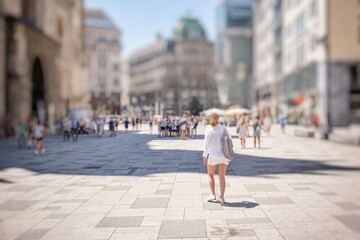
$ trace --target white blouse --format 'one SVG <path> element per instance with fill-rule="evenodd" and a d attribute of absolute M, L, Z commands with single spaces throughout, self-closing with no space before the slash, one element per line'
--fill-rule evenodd
<path fill-rule="evenodd" d="M 226 158 L 223 151 L 222 144 L 222 138 L 224 130 L 224 127 L 219 124 L 215 126 L 207 125 L 205 131 L 205 139 L 203 157 L 207 157 L 208 155 L 208 164 L 211 165 L 224 164 L 228 164 L 230 160 Z"/>

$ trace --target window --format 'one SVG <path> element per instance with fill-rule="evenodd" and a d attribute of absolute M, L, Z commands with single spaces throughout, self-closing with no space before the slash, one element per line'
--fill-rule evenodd
<path fill-rule="evenodd" d="M 251 27 L 252 23 L 252 12 L 251 7 L 235 6 L 228 6 L 227 11 L 227 26 L 230 27 Z"/>
<path fill-rule="evenodd" d="M 104 90 L 106 87 L 106 80 L 104 76 L 99 76 L 99 85 L 102 90 Z"/>
<path fill-rule="evenodd" d="M 105 69 L 106 67 L 106 62 L 105 58 L 100 58 L 99 61 L 99 69 Z"/>
<path fill-rule="evenodd" d="M 310 7 L 310 16 L 315 16 L 317 13 L 317 9 L 318 11 L 317 6 L 317 1 L 319 0 L 312 0 Z"/>
<path fill-rule="evenodd" d="M 98 37 L 98 41 L 101 42 L 107 41 L 106 40 L 106 36 L 102 33 L 100 33 Z"/>
<path fill-rule="evenodd" d="M 305 28 L 305 19 L 303 14 L 302 14 L 297 18 L 296 23 L 296 35 L 298 35 L 304 32 Z"/>
<path fill-rule="evenodd" d="M 356 65 L 351 65 L 349 68 L 350 82 L 352 87 L 359 86 L 360 86 L 359 78 L 358 74 L 357 67 Z"/>
<path fill-rule="evenodd" d="M 115 78 L 113 81 L 113 82 L 115 86 L 119 86 L 120 84 L 120 83 L 119 79 Z"/>

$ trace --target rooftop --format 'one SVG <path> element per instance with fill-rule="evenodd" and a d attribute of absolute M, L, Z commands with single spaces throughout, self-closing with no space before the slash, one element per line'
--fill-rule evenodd
<path fill-rule="evenodd" d="M 101 10 L 85 10 L 85 12 L 84 23 L 86 27 L 101 28 L 112 29 L 120 31 L 119 30 L 119 29 L 107 15 Z"/>

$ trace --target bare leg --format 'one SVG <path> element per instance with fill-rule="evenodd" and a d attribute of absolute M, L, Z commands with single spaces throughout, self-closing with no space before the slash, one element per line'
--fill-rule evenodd
<path fill-rule="evenodd" d="M 258 137 L 254 137 L 254 148 L 256 148 L 256 138 Z"/>
<path fill-rule="evenodd" d="M 217 165 L 219 166 L 219 173 L 220 189 L 220 198 L 224 199 L 224 195 L 226 186 L 226 182 L 225 177 L 227 166 L 226 164 L 221 164 Z"/>
<path fill-rule="evenodd" d="M 207 165 L 208 173 L 208 178 L 210 189 L 212 194 L 215 195 L 215 182 L 214 178 L 216 167 L 216 165 Z"/>

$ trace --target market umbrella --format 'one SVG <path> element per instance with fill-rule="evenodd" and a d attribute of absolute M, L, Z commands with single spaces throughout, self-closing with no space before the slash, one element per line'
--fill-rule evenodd
<path fill-rule="evenodd" d="M 215 113 L 216 114 L 220 115 L 224 114 L 224 110 L 216 108 L 210 108 L 212 109 L 208 109 L 201 112 L 201 114 L 204 114 L 206 116 L 210 116 L 210 115 Z"/>
<path fill-rule="evenodd" d="M 245 108 L 232 108 L 234 109 L 229 109 L 225 111 L 225 115 L 232 115 L 247 114 L 251 113 L 251 111 L 249 109 Z"/>

